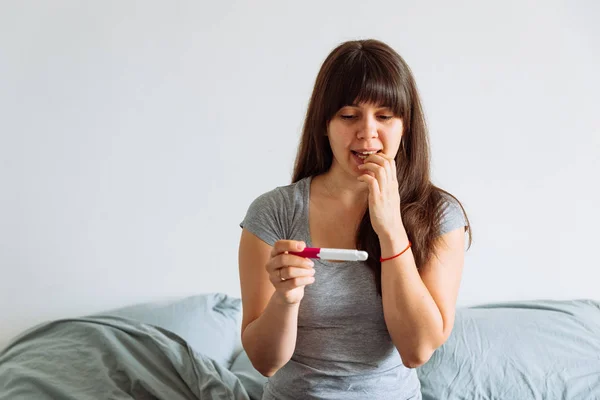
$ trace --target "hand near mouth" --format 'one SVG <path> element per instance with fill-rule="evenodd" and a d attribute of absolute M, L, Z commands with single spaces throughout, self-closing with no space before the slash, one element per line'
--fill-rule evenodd
<path fill-rule="evenodd" d="M 369 210 L 371 223 L 375 231 L 379 237 L 386 235 L 393 235 L 401 230 L 403 226 L 400 211 L 400 204 L 399 187 L 397 179 L 395 160 L 381 153 L 368 155 L 363 164 L 357 167 L 364 173 L 356 179 L 367 184 L 369 189 Z"/>

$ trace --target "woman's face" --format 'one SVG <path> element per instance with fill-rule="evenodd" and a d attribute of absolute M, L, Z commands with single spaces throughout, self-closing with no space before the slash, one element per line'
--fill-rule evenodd
<path fill-rule="evenodd" d="M 359 176 L 363 173 L 357 167 L 362 164 L 369 153 L 374 152 L 382 153 L 389 158 L 395 158 L 399 148 L 403 131 L 403 121 L 388 108 L 368 103 L 361 103 L 341 108 L 333 117 L 328 125 L 328 137 L 334 156 L 333 167 L 339 167 L 351 175 Z"/>

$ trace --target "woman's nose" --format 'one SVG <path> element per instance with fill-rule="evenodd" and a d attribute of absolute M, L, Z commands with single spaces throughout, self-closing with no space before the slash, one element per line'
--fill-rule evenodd
<path fill-rule="evenodd" d="M 378 136 L 377 129 L 377 122 L 375 116 L 366 116 L 363 120 L 357 132 L 357 139 L 375 138 Z"/>

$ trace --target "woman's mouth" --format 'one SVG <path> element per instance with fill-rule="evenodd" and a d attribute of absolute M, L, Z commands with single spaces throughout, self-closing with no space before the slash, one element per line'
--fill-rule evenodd
<path fill-rule="evenodd" d="M 351 150 L 353 157 L 357 164 L 363 164 L 365 159 L 370 155 L 380 153 L 383 151 L 381 150 L 377 150 L 360 152 L 352 150 Z"/>
<path fill-rule="evenodd" d="M 364 160 L 365 159 L 370 155 L 379 153 L 383 150 L 375 150 L 371 151 L 359 152 L 352 150 L 351 150 L 353 154 Z"/>

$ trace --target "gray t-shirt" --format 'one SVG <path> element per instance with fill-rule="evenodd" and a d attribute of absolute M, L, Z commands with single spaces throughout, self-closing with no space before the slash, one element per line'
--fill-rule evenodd
<path fill-rule="evenodd" d="M 382 301 L 377 292 L 372 272 L 365 262 L 333 262 L 315 259 L 315 282 L 305 287 L 305 293 L 299 309 L 297 343 L 291 360 L 275 373 L 265 385 L 263 399 L 293 400 L 322 399 L 372 399 L 421 400 L 420 384 L 415 370 L 405 367 L 390 337 L 384 319 Z M 279 187 L 258 197 L 250 206 L 241 226 L 272 246 L 279 240 L 300 240 L 312 247 L 308 224 L 308 213 L 311 176 L 288 186 Z M 441 234 L 466 225 L 462 211 L 457 203 L 448 201 L 443 215 Z"/>

